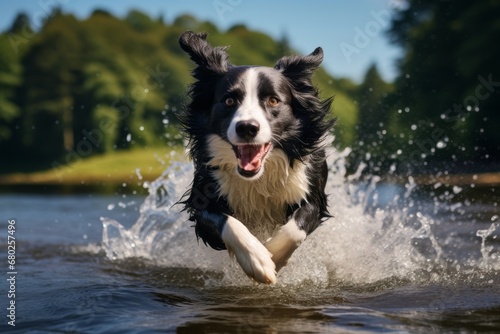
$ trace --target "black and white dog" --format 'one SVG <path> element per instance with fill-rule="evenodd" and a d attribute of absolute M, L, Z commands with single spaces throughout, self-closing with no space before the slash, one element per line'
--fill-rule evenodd
<path fill-rule="evenodd" d="M 307 56 L 289 56 L 279 59 L 274 68 L 254 66 L 234 66 L 229 62 L 225 47 L 212 47 L 206 40 L 207 35 L 187 31 L 179 37 L 180 46 L 196 64 L 192 74 L 196 80 L 189 88 L 190 101 L 181 117 L 183 129 L 189 140 L 189 151 L 195 167 L 192 189 L 186 193 L 183 203 L 195 225 L 196 236 L 216 250 L 228 249 L 248 276 L 261 283 L 276 283 L 276 271 L 286 265 L 294 250 L 328 217 L 327 198 L 324 191 L 327 175 L 324 146 L 328 144 L 328 134 L 335 121 L 329 116 L 331 99 L 320 100 L 310 78 L 323 60 L 323 52 L 319 47 Z M 265 238 L 273 236 L 263 244 L 258 238 Z"/>

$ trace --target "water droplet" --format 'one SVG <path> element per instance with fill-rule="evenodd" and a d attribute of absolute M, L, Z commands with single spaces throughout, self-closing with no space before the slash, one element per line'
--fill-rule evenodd
<path fill-rule="evenodd" d="M 144 131 L 144 126 L 140 126 L 139 129 L 140 131 Z"/>
<path fill-rule="evenodd" d="M 136 168 L 135 172 L 139 180 L 142 180 L 143 178 L 140 172 L 140 168 Z"/>
<path fill-rule="evenodd" d="M 114 209 L 115 207 L 115 205 L 113 204 L 109 204 L 107 207 L 108 210 L 110 211 Z"/>
<path fill-rule="evenodd" d="M 446 147 L 446 143 L 444 141 L 440 141 L 438 142 L 437 142 L 436 146 L 438 149 L 442 149 L 442 148 Z"/>
<path fill-rule="evenodd" d="M 130 133 L 128 135 L 127 133 L 126 140 L 128 142 L 130 142 L 132 137 Z"/>
<path fill-rule="evenodd" d="M 411 126 L 411 130 L 416 130 L 417 129 L 417 125 L 416 124 L 412 124 Z"/>

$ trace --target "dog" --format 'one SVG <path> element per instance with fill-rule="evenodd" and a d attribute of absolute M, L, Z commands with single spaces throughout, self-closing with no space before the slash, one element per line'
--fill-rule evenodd
<path fill-rule="evenodd" d="M 213 47 L 207 41 L 207 34 L 187 31 L 179 37 L 180 46 L 196 65 L 192 72 L 195 81 L 188 89 L 189 102 L 184 106 L 180 121 L 184 133 L 188 141 L 188 152 L 194 164 L 194 177 L 191 187 L 180 201 L 194 223 L 196 237 L 216 250 L 228 250 L 249 277 L 260 283 L 274 284 L 279 270 L 288 263 L 290 257 L 303 241 L 329 216 L 325 188 L 328 170 L 326 165 L 325 148 L 330 142 L 329 133 L 335 121 L 330 115 L 331 98 L 321 100 L 312 82 L 312 76 L 323 60 L 323 52 L 320 46 L 307 56 L 284 56 L 277 61 L 274 68 L 259 66 L 234 66 L 228 61 L 227 47 Z"/>

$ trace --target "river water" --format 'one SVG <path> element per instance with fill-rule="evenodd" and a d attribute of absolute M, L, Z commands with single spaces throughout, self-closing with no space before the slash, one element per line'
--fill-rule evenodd
<path fill-rule="evenodd" d="M 301 333 L 448 332 L 500 332 L 500 189 L 467 185 L 461 187 L 438 184 L 424 188 L 416 186 L 410 177 L 405 184 L 384 184 L 376 177 L 345 176 L 344 159 L 348 152 L 332 153 L 328 189 L 333 217 L 316 230 L 293 255 L 289 264 L 279 272 L 277 285 L 267 286 L 253 283 L 229 257 L 226 252 L 218 252 L 197 241 L 191 224 L 175 203 L 186 190 L 192 175 L 191 165 L 184 163 L 175 164 L 158 179 L 148 185 L 150 196 L 117 195 L 109 196 L 86 194 L 74 195 L 0 194 L 0 249 L 2 278 L 0 288 L 1 332 L 24 333 L 265 333 L 291 332 Z M 7 274 L 9 221 L 15 221 L 16 254 L 15 297 L 7 297 L 11 284 L 4 278 Z M 15 327 L 9 325 L 9 302 L 15 301 Z"/>

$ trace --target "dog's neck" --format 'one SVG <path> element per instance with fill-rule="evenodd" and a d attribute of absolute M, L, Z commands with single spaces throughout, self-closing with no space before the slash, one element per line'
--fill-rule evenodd
<path fill-rule="evenodd" d="M 289 159 L 283 151 L 275 148 L 269 153 L 264 166 L 264 173 L 259 179 L 249 181 L 238 175 L 236 158 L 230 144 L 223 140 L 218 136 L 214 135 L 209 138 L 208 147 L 212 159 L 207 163 L 211 167 L 216 167 L 212 173 L 218 183 L 219 196 L 225 197 L 234 212 L 234 217 L 241 221 L 255 234 L 264 238 L 271 235 L 275 228 L 286 223 L 286 209 L 288 205 L 299 203 L 306 198 L 309 191 L 309 186 L 306 175 L 307 165 L 296 160 L 290 168 Z"/>

